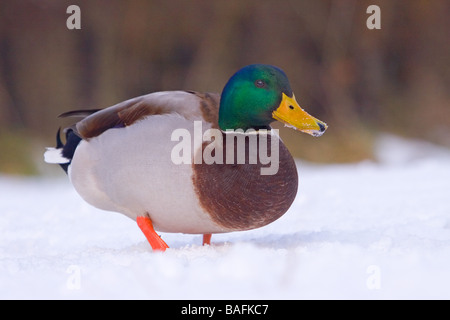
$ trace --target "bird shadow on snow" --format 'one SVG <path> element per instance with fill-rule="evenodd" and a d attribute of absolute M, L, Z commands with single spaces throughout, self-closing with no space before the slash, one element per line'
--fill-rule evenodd
<path fill-rule="evenodd" d="M 278 234 L 252 235 L 247 233 L 241 234 L 233 234 L 229 236 L 223 235 L 217 235 L 214 241 L 214 234 L 210 246 L 202 246 L 201 241 L 201 237 L 197 236 L 192 236 L 191 241 L 187 238 L 174 236 L 169 242 L 170 249 L 179 251 L 188 250 L 205 250 L 201 248 L 220 249 L 227 247 L 238 247 L 241 245 L 248 245 L 263 249 L 289 249 L 315 247 L 328 244 L 357 245 L 363 247 L 367 247 L 378 241 L 383 236 L 374 229 L 373 232 L 361 231 L 342 231 L 338 232 L 328 231 L 296 232 L 285 234 Z"/>
<path fill-rule="evenodd" d="M 315 246 L 327 243 L 343 243 L 350 244 L 356 242 L 357 235 L 351 234 L 334 234 L 333 232 L 325 231 L 319 231 L 315 232 L 296 232 L 288 234 L 270 234 L 262 236 L 256 236 L 249 238 L 238 239 L 239 237 L 235 239 L 232 243 L 244 243 L 256 246 L 257 247 L 269 249 L 291 249 L 301 247 L 308 247 Z"/>

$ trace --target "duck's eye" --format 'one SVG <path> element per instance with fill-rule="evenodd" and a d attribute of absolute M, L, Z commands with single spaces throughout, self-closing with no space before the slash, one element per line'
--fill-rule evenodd
<path fill-rule="evenodd" d="M 259 88 L 261 88 L 265 87 L 266 84 L 265 83 L 263 80 L 256 80 L 255 82 L 255 86 Z"/>
<path fill-rule="evenodd" d="M 294 106 L 290 105 L 289 104 L 289 109 L 294 110 Z"/>

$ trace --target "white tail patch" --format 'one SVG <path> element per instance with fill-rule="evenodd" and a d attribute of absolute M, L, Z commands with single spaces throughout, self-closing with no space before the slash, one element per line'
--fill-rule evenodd
<path fill-rule="evenodd" d="M 47 150 L 44 154 L 44 158 L 45 162 L 55 164 L 62 164 L 69 163 L 71 159 L 65 158 L 62 154 L 62 149 L 60 148 L 55 148 L 49 147 L 45 149 Z"/>

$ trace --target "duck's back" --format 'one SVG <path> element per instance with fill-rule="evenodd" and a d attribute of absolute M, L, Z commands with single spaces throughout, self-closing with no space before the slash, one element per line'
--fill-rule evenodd
<path fill-rule="evenodd" d="M 210 128 L 212 124 L 203 120 L 204 108 L 213 110 L 218 108 L 219 95 L 204 95 L 193 92 L 174 91 L 176 92 L 160 92 L 133 99 L 100 111 L 78 122 L 76 126 L 78 133 L 84 137 L 77 147 L 70 165 L 69 176 L 77 192 L 89 203 L 101 209 L 123 213 L 133 219 L 147 213 L 153 221 L 155 229 L 165 232 L 199 233 L 206 232 L 225 232 L 224 228 L 211 221 L 199 203 L 192 185 L 193 170 L 191 164 L 175 164 L 172 160 L 172 150 L 179 141 L 172 141 L 172 133 L 177 129 L 186 130 L 193 138 L 194 132 L 194 121 L 202 121 L 203 130 Z"/>

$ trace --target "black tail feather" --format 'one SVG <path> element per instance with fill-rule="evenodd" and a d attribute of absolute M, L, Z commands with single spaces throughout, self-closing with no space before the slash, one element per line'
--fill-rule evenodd
<path fill-rule="evenodd" d="M 63 143 L 60 136 L 61 136 L 61 128 L 59 128 L 57 132 L 56 141 L 56 148 L 58 149 L 62 149 L 62 153 L 61 153 L 64 158 L 70 159 L 70 162 L 66 163 L 61 163 L 59 164 L 62 169 L 67 173 L 68 173 L 68 168 L 70 164 L 76 149 L 79 143 L 82 139 L 77 135 L 75 134 L 74 130 L 70 128 L 66 130 L 66 144 L 63 144 Z"/>
<path fill-rule="evenodd" d="M 60 127 L 57 132 L 56 137 L 56 148 L 59 149 L 63 148 L 64 147 L 64 143 L 63 145 L 60 135 L 61 129 L 61 127 Z"/>

